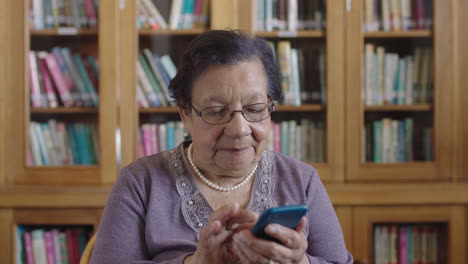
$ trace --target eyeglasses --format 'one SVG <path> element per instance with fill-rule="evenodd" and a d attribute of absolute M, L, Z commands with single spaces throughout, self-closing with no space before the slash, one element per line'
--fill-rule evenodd
<path fill-rule="evenodd" d="M 258 103 L 245 106 L 240 110 L 231 110 L 227 107 L 223 106 L 219 106 L 209 107 L 202 110 L 196 109 L 190 102 L 190 106 L 195 110 L 195 112 L 205 123 L 215 125 L 220 125 L 228 123 L 232 120 L 235 112 L 240 112 L 247 121 L 252 122 L 258 122 L 264 120 L 268 118 L 272 112 L 276 110 L 274 103 L 270 102 L 271 103 Z"/>

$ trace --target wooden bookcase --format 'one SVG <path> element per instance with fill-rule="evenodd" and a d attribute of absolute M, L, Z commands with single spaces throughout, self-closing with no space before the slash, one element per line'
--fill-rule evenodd
<path fill-rule="evenodd" d="M 353 0 L 351 10 L 346 16 L 347 26 L 346 38 L 348 43 L 347 47 L 346 58 L 348 65 L 354 65 L 346 69 L 346 95 L 347 99 L 346 120 L 346 144 L 347 180 L 352 181 L 431 181 L 449 180 L 451 176 L 451 160 L 453 151 L 451 141 L 453 106 L 452 100 L 454 83 L 452 74 L 454 71 L 452 62 L 453 54 L 454 36 L 452 30 L 446 30 L 454 27 L 453 12 L 453 1 L 446 2 L 434 1 L 433 30 L 398 32 L 385 32 L 363 33 L 363 0 Z M 361 77 L 362 59 L 364 52 L 364 43 L 383 43 L 389 46 L 388 41 L 407 43 L 413 44 L 413 40 L 430 42 L 433 49 L 434 65 L 434 84 L 433 103 L 429 105 L 392 106 L 388 107 L 365 107 L 362 98 L 363 81 Z M 433 132 L 434 160 L 426 162 L 414 162 L 390 164 L 374 163 L 362 163 L 362 133 L 365 115 L 372 112 L 376 113 L 383 117 L 399 112 L 409 116 L 421 115 L 432 120 Z M 418 121 L 414 120 L 416 127 Z"/>
<path fill-rule="evenodd" d="M 326 121 L 326 163 L 314 164 L 325 183 L 343 229 L 346 244 L 357 261 L 372 263 L 372 248 L 371 231 L 374 223 L 414 223 L 441 222 L 447 224 L 447 244 L 448 263 L 466 263 L 468 256 L 464 249 L 468 244 L 468 145 L 468 116 L 464 114 L 468 107 L 467 75 L 468 61 L 468 27 L 464 26 L 464 12 L 468 7 L 467 1 L 459 0 L 442 1 L 434 0 L 434 28 L 429 31 L 363 33 L 363 0 L 327 0 L 327 28 L 323 31 L 300 31 L 291 35 L 277 32 L 257 32 L 255 28 L 256 0 L 211 0 L 210 29 L 238 28 L 250 34 L 275 41 L 286 39 L 299 42 L 303 45 L 321 45 L 325 47 L 327 62 L 327 102 L 323 105 L 306 105 L 298 107 L 279 106 L 279 111 L 284 117 L 299 112 L 307 115 L 324 114 Z M 177 53 L 193 38 L 205 30 L 163 31 L 138 30 L 135 25 L 136 15 L 136 0 L 120 1 L 100 0 L 99 27 L 96 31 L 79 31 L 76 36 L 62 36 L 53 31 L 31 31 L 27 25 L 28 0 L 16 1 L 0 0 L 0 81 L 0 107 L 0 235 L 0 263 L 13 263 L 15 234 L 14 227 L 19 224 L 63 225 L 74 224 L 97 225 L 99 217 L 120 168 L 134 161 L 137 156 L 137 134 L 140 123 L 148 116 L 176 116 L 176 108 L 160 108 L 138 109 L 136 97 L 136 63 L 141 47 L 150 47 L 157 51 L 160 43 L 171 43 Z M 100 69 L 100 107 L 92 110 L 74 109 L 30 109 L 28 90 L 27 52 L 40 39 L 54 40 L 58 45 L 76 40 L 80 48 L 90 50 L 99 55 Z M 362 89 L 361 70 L 365 43 L 410 42 L 414 40 L 430 42 L 434 51 L 434 103 L 427 105 L 365 107 L 362 102 Z M 361 158 L 361 134 L 367 112 L 392 113 L 396 111 L 409 113 L 429 112 L 434 128 L 434 161 L 392 164 L 362 163 Z M 95 166 L 42 167 L 26 167 L 27 127 L 32 116 L 73 116 L 78 120 L 90 117 L 97 121 L 100 143 L 100 163 Z"/>
<path fill-rule="evenodd" d="M 446 234 L 441 234 L 440 241 L 441 248 L 438 255 L 446 256 L 446 259 L 441 259 L 442 263 L 466 263 L 466 258 L 465 254 L 466 246 L 466 237 L 459 234 L 466 234 L 466 225 L 464 225 L 465 217 L 465 208 L 462 206 L 422 206 L 418 207 L 408 206 L 400 206 L 370 207 L 364 206 L 354 208 L 353 225 L 353 231 L 356 235 L 353 238 L 353 251 L 355 260 L 365 263 L 373 263 L 373 247 L 372 243 L 373 239 L 373 225 L 379 223 L 405 224 L 416 223 L 438 223 L 446 226 L 447 230 Z"/>

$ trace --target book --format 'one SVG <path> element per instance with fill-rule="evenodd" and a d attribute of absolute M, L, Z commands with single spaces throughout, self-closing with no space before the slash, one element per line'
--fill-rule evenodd
<path fill-rule="evenodd" d="M 34 254 L 33 252 L 33 248 L 32 235 L 30 231 L 26 231 L 24 234 L 24 244 L 26 255 L 26 263 L 29 264 L 35 264 Z"/>
<path fill-rule="evenodd" d="M 44 230 L 42 229 L 36 229 L 31 231 L 32 240 L 32 244 L 34 257 L 34 263 L 37 264 L 47 264 L 47 258 L 46 247 L 44 237 Z"/>

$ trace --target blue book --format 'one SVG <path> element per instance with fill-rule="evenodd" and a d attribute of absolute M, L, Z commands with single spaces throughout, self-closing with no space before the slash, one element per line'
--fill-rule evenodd
<path fill-rule="evenodd" d="M 392 103 L 393 105 L 397 105 L 398 103 L 398 99 L 400 78 L 400 67 L 399 58 L 396 62 L 397 66 L 397 68 L 396 72 L 394 76 L 393 85 L 393 89 Z"/>
<path fill-rule="evenodd" d="M 158 54 L 154 53 L 153 56 L 153 60 L 160 71 L 166 85 L 168 86 L 171 80 L 171 78 L 165 69 L 160 60 L 160 56 Z"/>
<path fill-rule="evenodd" d="M 166 123 L 166 138 L 167 150 L 170 150 L 174 148 L 175 146 L 175 123 L 172 121 L 170 121 Z"/>
<path fill-rule="evenodd" d="M 405 162 L 405 141 L 405 137 L 404 132 L 405 134 L 405 128 L 404 121 L 399 121 L 398 124 L 398 157 L 397 162 Z"/>
<path fill-rule="evenodd" d="M 16 235 L 16 256 L 17 264 L 20 264 L 27 263 L 26 260 L 26 251 L 24 245 L 23 237 L 25 232 L 26 231 L 24 227 L 20 225 L 17 226 Z"/>
<path fill-rule="evenodd" d="M 413 264 L 413 243 L 412 232 L 412 228 L 411 226 L 407 226 L 407 235 L 408 237 L 407 242 L 407 246 L 408 264 Z"/>
<path fill-rule="evenodd" d="M 66 124 L 68 135 L 69 140 L 70 142 L 70 146 L 73 154 L 73 158 L 74 164 L 82 164 L 81 160 L 81 156 L 78 149 L 78 143 L 74 125 L 72 124 Z"/>
<path fill-rule="evenodd" d="M 78 147 L 79 153 L 81 157 L 81 164 L 86 165 L 91 165 L 92 163 L 90 157 L 89 148 L 89 144 L 86 133 L 86 129 L 85 128 L 86 124 L 80 123 L 76 124 L 75 125 L 75 130 L 77 138 L 78 143 Z"/>
<path fill-rule="evenodd" d="M 373 124 L 373 144 L 374 148 L 373 150 L 374 154 L 373 161 L 377 163 L 381 163 L 382 161 L 382 122 L 380 121 L 374 121 Z"/>

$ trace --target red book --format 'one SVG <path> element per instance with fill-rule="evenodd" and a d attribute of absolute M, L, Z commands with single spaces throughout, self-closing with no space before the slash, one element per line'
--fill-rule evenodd
<path fill-rule="evenodd" d="M 84 0 L 84 5 L 86 13 L 88 19 L 88 23 L 90 28 L 96 28 L 97 24 L 97 17 L 95 8 L 93 2 L 93 0 Z"/>
<path fill-rule="evenodd" d="M 66 238 L 66 242 L 68 254 L 68 260 L 69 264 L 75 264 L 74 259 L 75 259 L 75 255 L 76 253 L 74 249 L 73 236 L 72 228 L 68 228 L 65 230 Z"/>
<path fill-rule="evenodd" d="M 57 62 L 54 55 L 53 54 L 49 54 L 45 57 L 46 63 L 55 83 L 58 92 L 62 102 L 64 106 L 69 107 L 73 106 L 73 102 L 69 91 L 65 81 L 61 73 L 57 64 Z"/>
<path fill-rule="evenodd" d="M 46 53 L 44 55 L 44 53 L 39 55 L 39 64 L 40 72 L 42 75 L 48 103 L 50 107 L 54 108 L 58 106 L 58 104 L 56 96 L 54 91 L 52 82 L 51 77 L 47 69 L 47 65 L 44 57 Z"/>
<path fill-rule="evenodd" d="M 55 258 L 53 240 L 52 235 L 50 231 L 46 231 L 45 233 L 44 231 L 44 237 L 46 252 L 47 260 L 48 264 L 55 264 Z"/>
<path fill-rule="evenodd" d="M 399 237 L 398 241 L 399 247 L 399 264 L 408 264 L 408 237 L 407 228 L 406 226 L 402 226 L 399 230 Z"/>
<path fill-rule="evenodd" d="M 25 232 L 24 235 L 24 239 L 26 255 L 26 263 L 29 264 L 35 264 L 33 252 L 32 243 L 32 239 L 31 232 Z"/>

